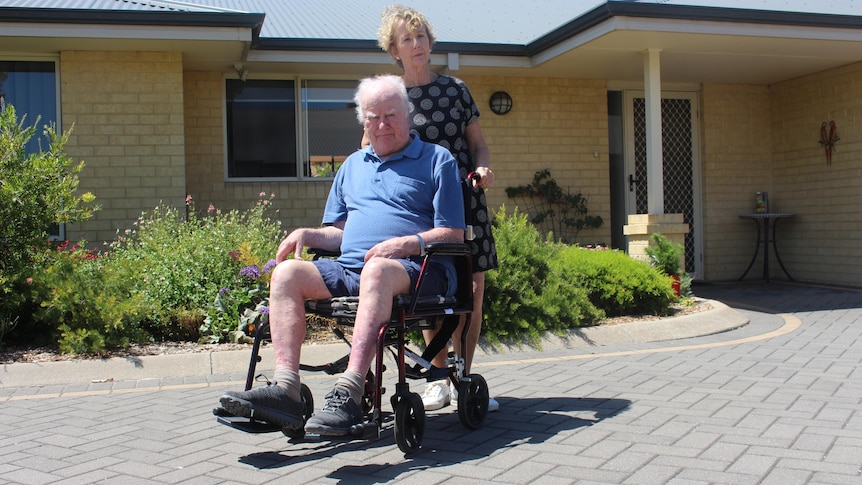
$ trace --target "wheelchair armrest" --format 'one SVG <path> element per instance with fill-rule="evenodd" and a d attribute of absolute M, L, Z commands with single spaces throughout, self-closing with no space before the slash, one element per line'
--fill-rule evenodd
<path fill-rule="evenodd" d="M 427 254 L 432 255 L 455 256 L 462 256 L 470 253 L 471 251 L 470 247 L 465 243 L 445 242 L 441 242 L 439 243 L 432 243 L 427 246 L 426 250 Z"/>
<path fill-rule="evenodd" d="M 341 255 L 340 251 L 336 250 L 330 250 L 319 248 L 308 248 L 307 250 L 309 254 L 313 255 L 314 260 L 320 259 L 321 257 L 328 258 L 335 258 Z"/>
<path fill-rule="evenodd" d="M 447 256 L 462 256 L 469 253 L 470 249 L 468 245 L 464 243 L 448 242 L 430 243 L 426 249 L 427 254 Z M 318 248 L 308 248 L 308 253 L 313 255 L 313 259 L 318 259 L 322 257 L 334 258 L 340 256 L 340 251 L 336 251 Z"/>

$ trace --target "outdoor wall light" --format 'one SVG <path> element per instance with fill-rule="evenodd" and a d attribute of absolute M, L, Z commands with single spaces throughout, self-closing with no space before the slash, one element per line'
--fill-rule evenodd
<path fill-rule="evenodd" d="M 489 101 L 489 106 L 493 112 L 499 115 L 503 115 L 509 112 L 512 108 L 513 104 L 512 97 L 507 92 L 501 91 L 497 91 L 492 94 Z"/>

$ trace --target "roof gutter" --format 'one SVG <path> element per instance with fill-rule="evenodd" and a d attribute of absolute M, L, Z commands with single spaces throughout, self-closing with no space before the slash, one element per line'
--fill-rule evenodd
<path fill-rule="evenodd" d="M 252 30 L 253 43 L 258 40 L 266 14 L 258 13 L 235 13 L 225 12 L 221 13 L 199 12 L 159 12 L 71 9 L 35 8 L 0 7 L 0 22 L 15 23 L 43 23 L 102 25 L 123 25 L 187 27 L 214 27 L 247 28 Z"/>
<path fill-rule="evenodd" d="M 354 53 L 376 53 L 381 52 L 376 40 L 358 39 L 327 39 L 305 38 L 262 38 L 252 47 L 256 50 L 281 51 L 304 51 Z M 526 47 L 522 45 L 506 44 L 496 44 L 453 42 L 436 42 L 433 49 L 437 53 L 455 53 L 477 55 L 522 56 L 527 54 Z"/>
<path fill-rule="evenodd" d="M 766 24 L 780 26 L 858 29 L 862 29 L 858 16 L 811 13 L 805 13 L 710 7 L 644 3 L 616 0 L 609 0 L 604 4 L 599 6 L 557 29 L 529 43 L 526 47 L 527 55 L 531 56 L 546 50 L 582 32 L 614 17 L 627 17 L 651 19 L 756 24 Z"/>

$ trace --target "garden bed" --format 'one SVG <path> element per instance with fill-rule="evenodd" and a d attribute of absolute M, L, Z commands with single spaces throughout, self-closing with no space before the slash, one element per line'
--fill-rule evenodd
<path fill-rule="evenodd" d="M 122 358 L 155 355 L 198 353 L 203 352 L 241 350 L 250 348 L 249 344 L 233 343 L 207 344 L 199 344 L 195 342 L 160 342 L 162 343 L 135 344 L 126 349 L 116 349 L 100 355 L 91 354 L 73 355 L 60 353 L 57 348 L 39 347 L 31 348 L 13 347 L 0 351 L 0 364 L 9 364 L 19 362 L 37 363 L 59 361 L 66 361 L 118 357 Z M 668 316 L 662 317 L 653 315 L 623 316 L 603 320 L 599 325 L 612 325 L 642 321 L 650 321 L 696 313 L 712 309 L 710 301 L 699 298 L 691 298 L 684 304 L 677 303 L 672 304 Z M 309 327 L 307 343 L 337 343 L 341 340 L 331 332 L 326 323 L 322 322 Z"/>

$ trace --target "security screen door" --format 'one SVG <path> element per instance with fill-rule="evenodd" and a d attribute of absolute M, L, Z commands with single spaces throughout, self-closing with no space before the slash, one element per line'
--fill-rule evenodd
<path fill-rule="evenodd" d="M 690 229 L 685 238 L 685 271 L 702 276 L 702 232 L 698 128 L 697 94 L 692 92 L 663 92 L 661 102 L 664 208 L 664 213 L 682 213 Z M 648 214 L 646 148 L 646 105 L 643 91 L 627 91 L 625 100 L 626 138 L 626 205 L 628 214 Z"/>

